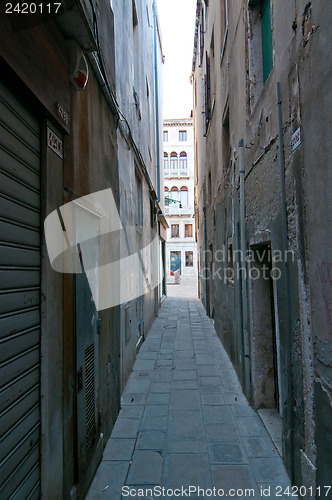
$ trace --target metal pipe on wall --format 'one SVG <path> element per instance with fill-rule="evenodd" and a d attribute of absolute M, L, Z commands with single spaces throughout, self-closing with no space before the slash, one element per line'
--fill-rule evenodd
<path fill-rule="evenodd" d="M 244 142 L 242 138 L 239 142 L 239 163 L 240 185 L 240 244 L 241 250 L 240 254 L 241 258 L 241 278 L 242 300 L 242 312 L 243 310 L 242 319 L 243 338 L 244 354 L 244 387 L 247 398 L 250 399 L 251 386 L 250 379 L 251 381 L 250 372 L 250 349 L 248 321 L 248 306 L 247 283 L 246 254 L 246 237 L 245 214 L 245 177 L 244 154 Z"/>

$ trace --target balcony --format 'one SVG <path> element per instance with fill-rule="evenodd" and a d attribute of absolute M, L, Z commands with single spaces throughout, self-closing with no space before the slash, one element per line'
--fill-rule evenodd
<path fill-rule="evenodd" d="M 193 208 L 189 206 L 182 206 L 182 208 L 177 204 L 170 204 L 169 206 L 165 206 L 165 215 L 192 215 L 193 213 Z"/>
<path fill-rule="evenodd" d="M 171 178 L 180 178 L 187 177 L 189 176 L 188 169 L 182 169 L 178 170 L 164 170 L 164 177 Z"/>

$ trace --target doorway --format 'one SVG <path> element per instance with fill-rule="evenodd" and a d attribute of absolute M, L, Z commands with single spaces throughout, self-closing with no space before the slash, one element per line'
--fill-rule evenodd
<path fill-rule="evenodd" d="M 272 253 L 270 244 L 262 244 L 260 245 L 251 247 L 251 253 L 252 259 L 250 269 L 251 309 L 251 324 L 252 384 L 253 402 L 256 409 L 266 408 L 267 409 L 276 409 L 279 413 L 279 388 L 278 365 L 277 324 L 276 317 L 274 289 Z"/>
<path fill-rule="evenodd" d="M 178 270 L 180 271 L 180 275 L 182 274 L 181 271 L 181 252 L 179 251 L 171 251 L 170 254 L 170 272 L 173 277 L 175 271 Z"/>

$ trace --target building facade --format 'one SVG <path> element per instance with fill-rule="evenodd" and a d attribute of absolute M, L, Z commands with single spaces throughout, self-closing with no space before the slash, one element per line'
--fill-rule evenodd
<path fill-rule="evenodd" d="M 284 460 L 294 484 L 321 488 L 331 476 L 332 414 L 331 288 L 328 283 L 331 258 L 330 227 L 332 212 L 331 182 L 332 174 L 330 154 L 331 138 L 327 131 L 332 99 L 330 83 L 332 66 L 330 53 L 332 6 L 324 2 L 262 0 L 216 1 L 198 0 L 193 69 L 197 212 L 200 296 L 235 367 L 249 401 L 258 410 L 267 410 L 281 422 Z"/>
<path fill-rule="evenodd" d="M 0 288 L 1 361 L 0 415 L 1 453 L 0 498 L 82 499 L 92 479 L 120 408 L 120 396 L 140 346 L 158 309 L 166 285 L 151 276 L 154 268 L 161 277 L 166 236 L 160 171 L 162 163 L 161 67 L 163 58 L 156 6 L 153 0 L 144 3 L 133 0 L 107 2 L 96 0 L 90 2 L 65 0 L 60 4 L 38 4 L 38 12 L 24 15 L 1 4 L 0 55 L 1 74 L 0 86 L 1 252 Z M 102 274 L 98 267 L 116 264 L 107 284 L 108 294 L 129 297 L 120 259 L 137 253 L 146 293 L 97 309 L 97 299 L 90 287 L 91 274 Z M 90 254 L 79 234 L 84 225 L 73 224 L 66 209 L 73 205 L 82 221 L 90 221 L 90 229 L 102 226 L 104 218 L 118 228 L 117 235 L 91 231 L 97 245 Z M 44 222 L 50 215 L 59 238 L 50 247 Z M 114 208 L 114 215 L 104 214 L 99 193 L 109 193 L 105 204 Z M 146 251 L 153 235 L 157 237 L 156 251 Z M 50 254 L 58 249 L 61 257 L 55 266 Z M 95 259 L 92 272 L 88 266 L 89 257 Z M 86 199 L 96 192 L 95 205 Z"/>
<path fill-rule="evenodd" d="M 174 282 L 174 272 L 178 269 L 183 277 L 197 277 L 197 250 L 194 211 L 194 166 L 193 119 L 188 119 L 180 120 L 174 119 L 163 121 L 163 137 L 164 153 L 163 164 L 165 207 L 165 213 L 168 224 L 166 250 L 166 267 L 167 279 L 170 283 Z"/>

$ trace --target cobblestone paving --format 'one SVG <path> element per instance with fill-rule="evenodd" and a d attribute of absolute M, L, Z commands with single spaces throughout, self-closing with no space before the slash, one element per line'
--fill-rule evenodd
<path fill-rule="evenodd" d="M 87 500 L 102 499 L 117 500 L 121 498 L 188 498 L 188 489 L 179 497 L 177 489 L 193 486 L 207 490 L 190 494 L 190 498 L 220 498 L 216 493 L 224 491 L 224 499 L 229 494 L 234 498 L 278 498 L 276 487 L 286 488 L 290 483 L 282 461 L 257 413 L 249 406 L 243 394 L 235 372 L 199 300 L 193 298 L 169 297 L 165 301 L 146 340 L 142 346 L 123 395 L 120 413 L 104 452 L 103 458 L 87 496 Z M 145 489 L 160 486 L 174 491 L 174 496 L 155 495 L 139 495 Z M 129 496 L 129 488 L 120 493 L 125 485 L 132 489 Z M 137 497 L 131 496 L 136 489 Z M 216 496 L 211 495 L 215 487 Z M 265 495 L 260 495 L 263 487 Z"/>

